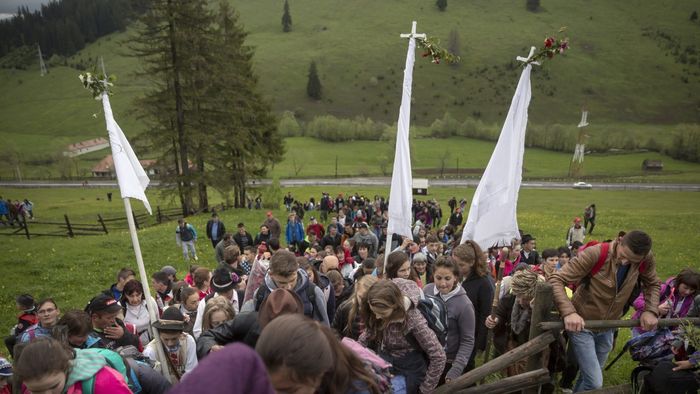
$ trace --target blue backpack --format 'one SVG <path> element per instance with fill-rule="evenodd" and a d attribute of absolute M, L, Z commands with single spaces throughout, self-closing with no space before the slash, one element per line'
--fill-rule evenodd
<path fill-rule="evenodd" d="M 669 359 L 673 356 L 672 349 L 672 344 L 676 338 L 669 328 L 661 328 L 656 330 L 646 332 L 629 340 L 615 358 L 606 366 L 605 370 L 609 370 L 614 363 L 629 349 L 632 360 L 646 364 L 652 364 L 665 359 Z"/>

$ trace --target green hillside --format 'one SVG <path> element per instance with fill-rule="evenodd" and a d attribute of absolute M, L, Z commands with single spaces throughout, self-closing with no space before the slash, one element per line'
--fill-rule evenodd
<path fill-rule="evenodd" d="M 445 46 L 451 29 L 458 31 L 462 64 L 457 67 L 433 64 L 418 57 L 415 67 L 412 116 L 414 124 L 428 125 L 448 111 L 456 118 L 479 117 L 490 123 L 502 123 L 517 82 L 519 67 L 513 67 L 515 55 L 525 55 L 530 45 L 540 45 L 544 37 L 567 25 L 572 48 L 569 52 L 533 72 L 533 99 L 530 108 L 530 121 L 539 124 L 558 123 L 576 125 L 583 104 L 590 110 L 590 133 L 641 132 L 661 142 L 667 139 L 677 123 L 697 122 L 700 118 L 700 64 L 697 51 L 700 24 L 688 19 L 699 3 L 688 0 L 669 0 L 650 2 L 636 0 L 623 2 L 543 0 L 540 12 L 526 12 L 524 1 L 449 1 L 446 12 L 439 12 L 431 1 L 418 0 L 294 1 L 290 3 L 293 31 L 284 34 L 281 27 L 282 1 L 232 0 L 250 34 L 249 43 L 257 48 L 255 62 L 262 89 L 277 111 L 292 110 L 305 122 L 317 114 L 331 114 L 341 117 L 364 116 L 390 123 L 397 118 L 406 44 L 398 35 L 409 30 L 412 19 L 418 21 L 418 31 L 440 38 Z M 0 69 L 0 136 L 3 148 L 14 148 L 33 160 L 53 155 L 66 144 L 103 134 L 104 125 L 99 106 L 78 84 L 76 69 L 53 65 L 48 76 L 40 78 L 38 68 L 25 71 Z M 134 116 L 133 99 L 146 89 L 149 81 L 135 79 L 131 74 L 139 67 L 138 59 L 126 56 L 130 31 L 103 38 L 66 62 L 70 65 L 103 56 L 109 72 L 119 75 L 118 90 L 112 101 L 117 119 L 130 137 L 143 131 L 143 123 Z M 312 59 L 317 62 L 325 96 L 319 103 L 307 100 L 305 91 L 307 70 Z"/>

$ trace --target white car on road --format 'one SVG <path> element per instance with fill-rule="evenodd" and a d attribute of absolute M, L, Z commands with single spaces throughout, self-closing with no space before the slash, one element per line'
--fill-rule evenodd
<path fill-rule="evenodd" d="M 592 185 L 590 183 L 582 182 L 577 182 L 573 184 L 573 188 L 576 189 L 592 189 Z"/>

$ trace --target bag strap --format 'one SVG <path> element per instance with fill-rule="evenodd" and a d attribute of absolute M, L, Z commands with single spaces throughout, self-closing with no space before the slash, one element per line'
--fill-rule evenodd
<path fill-rule="evenodd" d="M 610 246 L 610 243 L 605 242 L 607 243 L 603 243 L 599 244 L 601 245 L 600 255 L 595 265 L 592 269 L 590 273 L 591 277 L 595 276 L 601 269 L 607 259 Z"/>
<path fill-rule="evenodd" d="M 620 351 L 615 358 L 608 363 L 604 370 L 606 371 L 610 369 L 622 356 L 625 353 L 629 350 L 630 344 L 631 343 L 627 342 Z"/>

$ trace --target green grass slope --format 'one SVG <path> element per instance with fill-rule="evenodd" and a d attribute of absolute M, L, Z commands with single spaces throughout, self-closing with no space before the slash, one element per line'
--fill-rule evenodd
<path fill-rule="evenodd" d="M 459 32 L 462 63 L 456 67 L 433 64 L 419 57 L 415 66 L 412 115 L 414 124 L 428 125 L 448 111 L 458 119 L 478 115 L 489 122 L 503 122 L 521 69 L 511 67 L 516 56 L 526 54 L 530 45 L 540 46 L 545 35 L 555 33 L 560 26 L 567 26 L 572 50 L 542 67 L 535 67 L 532 79 L 533 97 L 529 112 L 531 122 L 577 124 L 581 106 L 587 106 L 591 113 L 590 133 L 640 132 L 666 142 L 675 124 L 700 120 L 700 64 L 696 50 L 700 23 L 688 20 L 698 3 L 690 0 L 648 2 L 637 0 L 623 2 L 544 0 L 539 13 L 526 12 L 524 3 L 505 0 L 460 2 L 451 0 L 445 12 L 439 12 L 432 2 L 417 0 L 384 0 L 328 1 L 296 0 L 290 4 L 294 25 L 291 33 L 281 32 L 282 1 L 231 0 L 250 36 L 248 43 L 256 47 L 255 66 L 263 92 L 276 111 L 293 110 L 305 121 L 320 113 L 346 117 L 362 115 L 390 123 L 397 118 L 407 41 L 398 37 L 410 29 L 411 20 L 418 20 L 418 30 L 441 39 L 445 47 L 450 30 Z M 13 147 L 28 157 L 52 155 L 69 143 L 104 134 L 100 107 L 78 83 L 76 69 L 56 65 L 46 77 L 39 77 L 38 68 L 25 71 L 0 70 L 0 132 L 3 147 Z M 148 81 L 136 79 L 131 74 L 140 67 L 138 59 L 126 56 L 130 31 L 102 38 L 67 61 L 71 64 L 104 55 L 108 72 L 118 74 L 118 90 L 112 101 L 117 119 L 129 137 L 140 133 L 145 127 L 135 115 L 133 100 L 148 87 Z M 311 60 L 317 61 L 325 97 L 317 102 L 308 100 L 305 93 L 307 71 Z"/>

